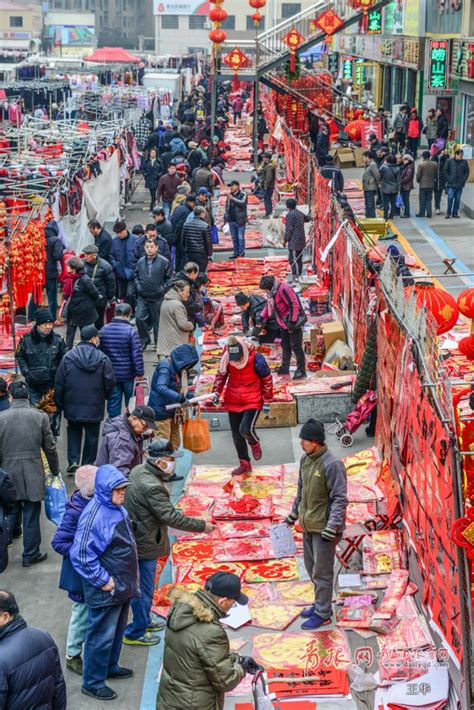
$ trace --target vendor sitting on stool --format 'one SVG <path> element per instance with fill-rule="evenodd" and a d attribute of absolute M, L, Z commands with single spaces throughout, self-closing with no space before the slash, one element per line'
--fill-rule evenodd
<path fill-rule="evenodd" d="M 248 296 L 242 292 L 238 292 L 235 296 L 235 300 L 237 305 L 241 310 L 242 329 L 245 335 L 257 338 L 260 344 L 267 343 L 273 343 L 275 339 L 279 334 L 279 327 L 275 319 L 272 315 L 265 321 L 261 318 L 261 314 L 267 302 L 264 297 L 254 294 Z"/>
<path fill-rule="evenodd" d="M 337 545 L 341 538 L 345 526 L 346 510 L 348 503 L 346 470 L 342 461 L 329 452 L 325 442 L 325 432 L 323 423 L 311 418 L 303 426 L 300 432 L 301 446 L 305 455 L 301 458 L 298 485 L 298 492 L 291 512 L 285 520 L 288 525 L 292 525 L 298 520 L 303 530 L 303 551 L 305 567 L 315 587 L 315 603 L 302 612 L 301 616 L 307 620 L 301 625 L 304 630 L 313 630 L 331 623 L 335 557 Z"/>

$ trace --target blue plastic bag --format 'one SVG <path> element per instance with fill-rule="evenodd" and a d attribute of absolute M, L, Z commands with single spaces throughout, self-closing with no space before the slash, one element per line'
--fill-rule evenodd
<path fill-rule="evenodd" d="M 402 195 L 399 192 L 396 197 L 395 202 L 397 208 L 400 209 L 404 207 L 404 203 Z"/>
<path fill-rule="evenodd" d="M 219 244 L 219 236 L 218 229 L 216 225 L 212 225 L 211 230 L 211 236 L 212 244 Z"/>
<path fill-rule="evenodd" d="M 45 479 L 45 510 L 47 518 L 57 526 L 61 521 L 65 511 L 68 498 L 66 488 L 63 480 L 61 474 L 54 476 L 48 472 Z"/>

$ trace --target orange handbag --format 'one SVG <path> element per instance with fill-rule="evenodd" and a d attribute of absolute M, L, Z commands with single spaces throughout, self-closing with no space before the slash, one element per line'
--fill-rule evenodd
<path fill-rule="evenodd" d="M 183 435 L 183 447 L 194 453 L 202 453 L 210 449 L 211 446 L 210 441 L 209 425 L 207 420 L 201 418 L 200 409 L 198 406 L 197 415 L 195 418 L 190 418 L 183 423 L 182 431 Z"/>

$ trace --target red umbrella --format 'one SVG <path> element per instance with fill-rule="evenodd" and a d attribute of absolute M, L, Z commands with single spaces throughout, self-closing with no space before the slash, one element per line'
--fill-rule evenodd
<path fill-rule="evenodd" d="M 94 51 L 91 55 L 84 57 L 84 61 L 100 63 L 137 63 L 141 61 L 140 59 L 123 48 L 103 47 Z"/>

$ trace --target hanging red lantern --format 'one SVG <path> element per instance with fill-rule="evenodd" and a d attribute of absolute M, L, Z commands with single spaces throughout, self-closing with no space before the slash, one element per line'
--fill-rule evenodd
<path fill-rule="evenodd" d="M 249 65 L 250 61 L 248 57 L 240 49 L 236 47 L 228 54 L 223 59 L 224 63 L 232 69 L 234 73 L 233 84 L 233 89 L 237 91 L 239 84 L 237 74 L 239 70 Z"/>
<path fill-rule="evenodd" d="M 266 0 L 249 0 L 249 5 L 254 9 L 258 10 L 262 8 L 266 5 Z"/>
<path fill-rule="evenodd" d="M 347 123 L 345 129 L 351 141 L 361 141 L 362 128 L 359 120 L 354 120 Z"/>
<path fill-rule="evenodd" d="M 212 22 L 216 22 L 221 23 L 227 19 L 228 15 L 227 11 L 222 7 L 218 5 L 214 8 L 210 8 L 209 17 Z"/>
<path fill-rule="evenodd" d="M 256 11 L 256 12 L 252 14 L 251 18 L 253 21 L 255 26 L 258 27 L 260 23 L 263 19 L 263 15 Z"/>
<path fill-rule="evenodd" d="M 288 46 L 290 53 L 290 70 L 292 73 L 295 72 L 296 66 L 296 54 L 297 50 L 301 44 L 306 40 L 296 29 L 297 28 L 293 28 L 280 40 Z"/>
<path fill-rule="evenodd" d="M 458 318 L 459 310 L 455 300 L 447 291 L 428 284 L 420 284 L 415 287 L 416 293 L 416 302 L 419 307 L 425 306 L 434 318 L 438 325 L 436 333 L 440 335 L 449 331 L 455 324 Z"/>
<path fill-rule="evenodd" d="M 375 4 L 376 0 L 352 0 L 352 4 L 354 8 L 355 9 L 359 9 L 363 11 L 365 13 L 367 13 L 370 8 Z"/>
<path fill-rule="evenodd" d="M 462 292 L 458 297 L 457 303 L 459 310 L 465 317 L 470 319 L 474 319 L 474 288 L 469 288 Z"/>
<path fill-rule="evenodd" d="M 225 41 L 227 37 L 227 35 L 225 31 L 219 28 L 215 28 L 209 32 L 209 39 L 215 44 L 213 45 L 218 45 Z"/>
<path fill-rule="evenodd" d="M 458 344 L 458 349 L 464 356 L 470 360 L 474 360 L 474 335 L 469 335 L 461 340 Z"/>
<path fill-rule="evenodd" d="M 325 42 L 328 43 L 332 35 L 340 29 L 344 24 L 344 22 L 335 11 L 329 9 L 325 11 L 315 19 L 310 21 L 310 31 L 314 32 L 320 29 L 326 34 Z"/>

